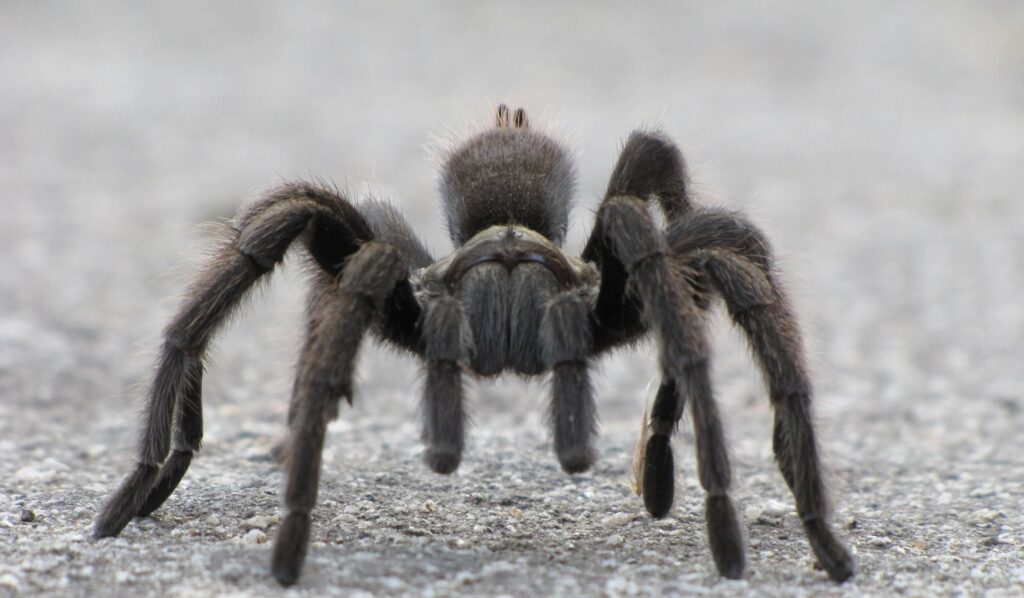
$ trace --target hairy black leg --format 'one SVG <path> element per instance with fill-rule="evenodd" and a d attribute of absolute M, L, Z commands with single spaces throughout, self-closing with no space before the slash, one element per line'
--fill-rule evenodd
<path fill-rule="evenodd" d="M 685 161 L 677 146 L 665 135 L 659 132 L 638 130 L 633 132 L 624 145 L 610 179 L 605 197 L 631 196 L 643 199 L 653 198 L 658 202 L 668 219 L 672 220 L 688 211 L 692 207 L 688 195 L 688 176 Z"/>
<path fill-rule="evenodd" d="M 671 224 L 692 209 L 688 194 L 688 176 L 685 162 L 679 150 L 668 137 L 656 131 L 635 131 L 630 135 L 621 152 L 610 179 L 602 209 L 610 203 L 625 197 L 656 201 Z M 601 271 L 601 285 L 593 315 L 594 325 L 593 352 L 597 353 L 635 341 L 647 331 L 647 323 L 642 316 L 642 306 L 627 290 L 628 271 L 627 266 L 609 243 L 609 234 L 616 234 L 615 225 L 606 221 L 600 213 L 582 254 L 583 259 L 597 264 Z M 663 251 L 665 242 L 659 242 L 659 251 Z"/>
<path fill-rule="evenodd" d="M 655 333 L 663 381 L 656 407 L 658 419 L 654 435 L 648 439 L 647 451 L 651 453 L 653 471 L 666 471 L 672 459 L 668 439 L 669 433 L 682 412 L 682 402 L 687 397 L 677 398 L 669 390 L 683 391 L 686 387 L 680 382 L 694 365 L 707 361 L 707 349 L 704 337 L 702 316 L 685 290 L 685 282 L 667 256 L 667 247 L 641 200 L 629 197 L 607 199 L 599 212 L 598 223 L 604 230 L 605 262 L 614 257 L 628 276 L 626 294 L 642 307 L 642 317 L 647 328 Z M 672 481 L 665 481 L 649 490 L 655 515 L 663 515 L 671 504 L 666 488 Z"/>
<path fill-rule="evenodd" d="M 424 458 L 429 467 L 437 473 L 449 474 L 455 471 L 459 466 L 464 448 L 465 426 L 466 418 L 463 395 L 462 374 L 460 366 L 454 361 L 431 361 L 427 367 L 427 376 L 424 391 L 424 424 L 423 437 L 426 447 Z"/>
<path fill-rule="evenodd" d="M 589 469 L 596 459 L 596 452 L 592 445 L 597 433 L 597 418 L 588 366 L 584 361 L 558 363 L 552 370 L 552 391 L 550 414 L 551 425 L 553 430 L 555 452 L 564 471 L 571 474 L 581 473 Z"/>
<path fill-rule="evenodd" d="M 544 313 L 541 326 L 541 334 L 545 362 L 552 370 L 552 394 L 550 416 L 555 450 L 563 469 L 569 473 L 579 473 L 587 470 L 595 460 L 593 441 L 597 432 L 597 418 L 587 361 L 592 341 L 589 309 L 584 298 L 573 292 L 562 292 L 551 299 Z"/>
<path fill-rule="evenodd" d="M 193 456 L 201 447 L 203 431 L 202 406 L 202 387 L 203 365 L 199 359 L 191 359 L 186 367 L 185 384 L 181 398 L 177 403 L 171 454 L 161 467 L 159 475 L 137 516 L 147 516 L 161 506 L 176 488 L 190 465 Z"/>
<path fill-rule="evenodd" d="M 716 565 L 721 575 L 733 579 L 741 578 L 745 565 L 744 547 L 742 534 L 728 490 L 731 482 L 731 471 L 721 424 L 711 388 L 709 373 L 705 363 L 697 363 L 691 368 L 685 379 L 685 392 L 690 401 L 695 433 L 699 479 L 707 494 L 705 508 L 709 542 Z"/>
<path fill-rule="evenodd" d="M 373 239 L 390 245 L 397 249 L 410 269 L 425 267 L 434 260 L 396 208 L 386 201 L 370 197 L 358 205 L 358 211 L 365 220 Z M 421 351 L 419 332 L 420 308 L 408 278 L 398 282 L 384 301 L 378 331 L 380 337 L 395 347 L 417 353 Z M 321 218 L 311 229 L 306 241 L 307 250 L 326 274 L 335 278 L 340 276 L 349 257 L 365 239 L 353 238 L 346 224 Z M 275 443 L 271 450 L 271 458 L 280 463 L 284 462 L 288 448 L 286 437 Z M 297 408 L 293 399 L 289 406 L 287 420 L 289 426 L 294 419 Z M 307 309 L 307 319 L 311 319 L 314 315 L 312 303 Z"/>
<path fill-rule="evenodd" d="M 611 253 L 623 266 L 628 275 L 627 293 L 642 306 L 642 316 L 648 328 L 654 333 L 659 351 L 660 366 L 665 379 L 678 379 L 694 364 L 706 361 L 708 352 L 703 330 L 704 324 L 702 314 L 686 291 L 685 283 L 679 272 L 669 260 L 665 243 L 642 202 L 633 197 L 620 197 L 606 200 L 599 214 L 599 221 L 605 232 L 605 238 Z"/>
<path fill-rule="evenodd" d="M 395 247 L 403 257 L 410 270 L 422 268 L 431 264 L 434 260 L 428 251 L 396 208 L 385 201 L 371 198 L 362 202 L 358 208 L 372 230 L 375 239 L 389 244 Z M 421 315 L 421 309 L 415 298 L 411 283 L 406 279 L 399 281 L 388 295 L 383 306 L 383 316 L 378 334 L 394 346 L 419 354 L 422 349 L 419 336 L 419 322 Z M 331 260 L 342 261 L 348 256 L 335 254 Z"/>
<path fill-rule="evenodd" d="M 347 262 L 340 281 L 335 283 L 326 275 L 319 276 L 310 299 L 307 341 L 301 354 L 292 403 L 292 415 L 286 457 L 286 483 L 284 501 L 288 512 L 279 529 L 274 544 L 271 571 L 280 584 L 288 586 L 297 582 L 306 554 L 310 531 L 310 513 L 315 505 L 318 489 L 321 458 L 327 424 L 337 416 L 340 399 L 352 400 L 352 374 L 359 347 L 372 319 L 397 281 L 407 277 L 407 268 L 399 251 L 391 245 L 372 241 L 365 243 Z"/>
<path fill-rule="evenodd" d="M 734 256 L 744 258 L 750 265 L 759 269 L 765 274 L 769 274 L 773 268 L 772 248 L 766 236 L 742 214 L 717 208 L 699 207 L 687 212 L 684 216 L 669 223 L 665 235 L 673 254 L 678 256 L 709 251 L 724 256 Z"/>
<path fill-rule="evenodd" d="M 179 413 L 178 423 L 184 440 L 191 432 L 189 426 L 195 426 L 201 403 L 199 379 L 204 355 L 212 337 L 235 310 L 257 281 L 280 262 L 291 243 L 312 221 L 333 223 L 338 230 L 346 232 L 354 251 L 355 239 L 370 239 L 372 232 L 359 213 L 343 198 L 329 190 L 312 185 L 283 185 L 240 212 L 217 253 L 190 289 L 182 306 L 164 333 L 165 338 L 155 377 L 150 388 L 138 454 L 138 465 L 107 501 L 96 519 L 93 532 L 97 538 L 117 535 L 135 515 L 151 511 L 168 496 L 183 475 L 191 459 L 188 450 L 175 452 L 162 475 L 157 473 L 170 451 L 172 426 L 175 410 Z M 183 408 L 178 404 L 185 399 L 191 404 Z M 186 441 L 180 448 L 189 449 L 190 442 Z"/>
<path fill-rule="evenodd" d="M 432 301 L 423 316 L 422 336 L 424 340 L 427 378 L 423 398 L 423 441 L 426 446 L 424 457 L 426 463 L 434 472 L 446 474 L 454 472 L 460 464 L 464 448 L 466 419 L 463 396 L 462 372 L 459 363 L 468 352 L 468 331 L 461 304 L 455 297 L 448 295 Z"/>
<path fill-rule="evenodd" d="M 93 533 L 96 538 L 116 536 L 131 519 L 142 511 L 157 480 L 157 472 L 170 450 L 172 423 L 175 406 L 201 368 L 201 357 L 211 335 L 253 284 L 266 271 L 232 245 L 221 252 L 194 288 L 184 308 L 167 329 L 157 372 L 151 385 L 139 449 L 138 466 L 106 502 L 96 520 Z M 169 495 L 176 483 L 172 478 L 180 480 L 187 465 L 185 457 L 176 455 L 166 477 L 162 478 L 159 493 Z"/>
<path fill-rule="evenodd" d="M 624 266 L 610 251 L 603 237 L 602 223 L 598 221 L 595 225 L 594 234 L 583 255 L 585 259 L 598 262 L 601 283 L 595 307 L 591 316 L 593 335 L 593 353 L 599 354 L 612 348 L 635 341 L 641 337 L 647 330 L 641 314 L 641 306 L 627 291 L 628 274 Z M 592 257 L 588 257 L 588 249 Z"/>
<path fill-rule="evenodd" d="M 316 340 L 311 339 L 303 353 L 303 361 L 311 365 L 303 368 L 295 390 L 300 398 L 296 406 L 289 437 L 286 463 L 286 487 L 284 501 L 288 512 L 281 524 L 274 540 L 271 570 L 274 577 L 283 586 L 293 585 L 298 579 L 307 553 L 310 531 L 310 513 L 315 505 L 319 484 L 319 475 L 326 427 L 332 415 L 337 412 L 337 402 L 343 390 L 331 385 L 323 371 L 312 371 L 324 360 L 317 352 L 329 347 L 318 347 Z"/>
<path fill-rule="evenodd" d="M 666 379 L 660 385 L 650 415 L 650 433 L 645 448 L 641 486 L 645 507 L 652 516 L 660 518 L 666 515 L 670 510 L 674 500 L 675 465 L 670 439 L 683 413 L 686 398 L 681 396 L 674 380 Z"/>
<path fill-rule="evenodd" d="M 710 544 L 719 571 L 723 576 L 734 578 L 741 576 L 745 564 L 742 537 L 731 501 L 727 493 L 730 479 L 727 453 L 713 398 L 707 369 L 708 351 L 700 312 L 685 290 L 685 283 L 666 255 L 667 247 L 642 203 L 633 198 L 613 198 L 606 201 L 599 214 L 609 246 L 628 272 L 630 284 L 643 306 L 643 317 L 656 335 L 663 378 L 674 380 L 681 395 L 692 403 L 698 450 L 698 460 L 701 482 L 708 494 L 706 508 Z M 661 434 L 648 441 L 655 459 L 653 468 L 668 469 L 667 434 Z M 655 507 L 662 507 L 666 499 L 662 496 Z"/>
<path fill-rule="evenodd" d="M 812 389 L 803 355 L 802 342 L 798 327 L 782 291 L 773 281 L 770 272 L 766 273 L 749 261 L 734 254 L 717 252 L 708 252 L 697 257 L 726 301 L 732 319 L 745 333 L 769 388 L 770 400 L 775 412 L 773 447 L 778 465 L 796 500 L 797 510 L 816 558 L 834 580 L 843 582 L 854 574 L 855 566 L 852 556 L 832 532 L 827 522 L 829 510 L 812 418 Z"/>

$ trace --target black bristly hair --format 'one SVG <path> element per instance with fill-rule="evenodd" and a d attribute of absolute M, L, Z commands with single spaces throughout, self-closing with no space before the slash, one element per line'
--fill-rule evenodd
<path fill-rule="evenodd" d="M 448 156 L 443 166 L 440 188 L 448 230 L 454 244 L 460 246 L 481 231 L 495 225 L 514 224 L 537 231 L 559 246 L 564 242 L 575 184 L 575 170 L 567 151 L 553 139 L 530 128 L 525 112 L 519 109 L 510 115 L 508 108 L 501 104 L 496 113 L 496 127 L 469 139 Z"/>

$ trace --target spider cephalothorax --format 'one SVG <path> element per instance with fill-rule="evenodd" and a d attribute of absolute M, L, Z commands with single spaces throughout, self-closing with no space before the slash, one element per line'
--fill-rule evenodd
<path fill-rule="evenodd" d="M 307 311 L 309 324 L 288 414 L 289 436 L 284 445 L 287 513 L 275 538 L 271 572 L 284 586 L 297 582 L 307 549 L 327 422 L 337 416 L 340 399 L 351 400 L 353 363 L 362 338 L 367 332 L 423 359 L 426 371 L 423 397 L 425 460 L 435 472 L 450 473 L 461 463 L 465 432 L 463 375 L 493 376 L 509 369 L 524 375 L 551 374 L 550 412 L 555 452 L 567 473 L 584 472 L 595 459 L 596 412 L 588 373 L 593 359 L 612 348 L 633 345 L 648 335 L 655 339 L 662 379 L 648 422 L 640 484 L 646 509 L 657 518 L 668 513 L 674 498 L 674 460 L 670 440 L 688 401 L 694 422 L 699 478 L 705 490 L 709 541 L 718 570 L 726 577 L 741 577 L 745 564 L 742 536 L 730 496 L 730 466 L 709 377 L 705 315 L 715 294 L 722 297 L 731 317 L 747 337 L 765 377 L 775 415 L 773 448 L 815 555 L 832 578 L 842 582 L 853 574 L 853 558 L 831 532 L 811 413 L 811 390 L 796 322 L 777 280 L 769 244 L 761 232 L 739 215 L 696 205 L 688 197 L 685 164 L 675 145 L 660 132 L 636 131 L 626 141 L 581 257 L 562 252 L 573 190 L 573 167 L 562 145 L 529 127 L 524 111 L 496 110 L 496 126 L 470 138 L 451 152 L 442 170 L 441 192 L 455 252 L 435 262 L 395 208 L 376 199 L 354 204 L 336 190 L 307 183 L 283 184 L 238 213 L 220 250 L 195 282 L 178 314 L 169 325 L 150 394 L 136 468 L 109 499 L 95 522 L 96 537 L 116 536 L 134 516 L 146 516 L 162 504 L 182 479 L 202 438 L 201 387 L 205 352 L 211 338 L 258 280 L 276 267 L 296 238 L 316 265 Z M 662 211 L 667 225 L 659 229 L 649 211 L 653 200 Z"/>

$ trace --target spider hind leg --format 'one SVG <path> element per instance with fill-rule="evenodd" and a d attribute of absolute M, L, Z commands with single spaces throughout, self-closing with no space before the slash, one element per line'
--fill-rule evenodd
<path fill-rule="evenodd" d="M 180 481 L 201 441 L 201 386 L 202 356 L 212 335 L 267 269 L 237 246 L 239 233 L 235 233 L 195 285 L 183 308 L 165 331 L 165 339 L 156 375 L 151 385 L 138 453 L 138 465 L 105 503 L 94 523 L 93 534 L 96 538 L 115 536 L 136 516 L 149 514 L 163 503 Z M 172 423 L 174 427 L 174 453 L 164 462 L 171 448 Z"/>
<path fill-rule="evenodd" d="M 808 541 L 819 563 L 835 581 L 843 582 L 855 573 L 855 562 L 848 550 L 835 536 L 827 521 L 829 509 L 812 415 L 812 388 L 804 359 L 802 341 L 797 323 L 782 288 L 774 280 L 771 258 L 767 243 L 756 229 L 736 219 L 733 223 L 719 222 L 720 230 L 737 229 L 744 234 L 720 235 L 746 241 L 728 250 L 711 250 L 697 253 L 699 262 L 725 301 L 731 318 L 745 334 L 768 387 L 770 402 L 775 411 L 773 438 L 773 448 L 778 466 L 795 499 L 798 514 L 803 522 Z"/>

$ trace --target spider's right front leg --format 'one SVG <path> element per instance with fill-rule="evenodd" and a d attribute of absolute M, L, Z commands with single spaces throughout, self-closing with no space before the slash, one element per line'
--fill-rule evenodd
<path fill-rule="evenodd" d="M 138 452 L 138 465 L 106 502 L 95 522 L 93 533 L 97 538 L 117 535 L 134 516 L 148 514 L 160 506 L 178 485 L 202 440 L 201 381 L 204 355 L 211 339 L 260 278 L 268 273 L 280 262 L 291 243 L 307 226 L 312 219 L 333 223 L 346 234 L 338 235 L 339 241 L 355 250 L 357 241 L 373 238 L 369 226 L 349 202 L 330 190 L 307 184 L 288 184 L 275 190 L 240 213 L 222 246 L 191 288 L 184 303 L 164 333 L 164 342 L 156 374 L 151 385 Z M 174 424 L 172 453 L 172 418 Z"/>
<path fill-rule="evenodd" d="M 375 313 L 379 311 L 395 285 L 408 276 L 408 267 L 399 250 L 387 243 L 367 242 L 346 262 L 342 278 L 336 281 L 322 273 L 310 300 L 309 313 L 310 325 L 295 384 L 286 458 L 286 484 L 284 501 L 288 512 L 279 529 L 274 542 L 271 573 L 284 587 L 294 584 L 299 577 L 308 546 L 310 529 L 310 514 L 316 502 L 323 445 L 327 424 L 337 416 L 339 399 L 351 399 L 353 366 L 360 343 Z"/>

